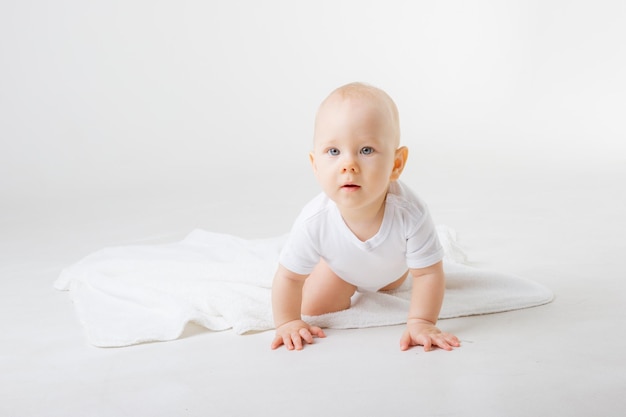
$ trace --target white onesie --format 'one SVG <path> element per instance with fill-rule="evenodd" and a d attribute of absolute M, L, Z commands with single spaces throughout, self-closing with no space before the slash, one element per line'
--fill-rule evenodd
<path fill-rule="evenodd" d="M 358 287 L 358 291 L 376 291 L 401 277 L 410 268 L 421 268 L 431 266 L 443 258 L 443 249 L 438 239 L 436 230 L 426 205 L 402 183 L 396 181 L 391 183 L 386 199 L 383 221 L 377 234 L 366 241 L 359 240 L 345 223 L 336 204 L 322 192 L 305 206 L 293 225 L 287 242 L 282 250 L 279 261 L 287 269 L 297 274 L 309 275 L 322 257 L 337 275 L 346 281 Z"/>

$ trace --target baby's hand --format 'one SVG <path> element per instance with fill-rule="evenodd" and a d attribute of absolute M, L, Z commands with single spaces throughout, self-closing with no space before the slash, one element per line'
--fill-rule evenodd
<path fill-rule="evenodd" d="M 437 346 L 445 350 L 451 351 L 453 347 L 459 347 L 460 343 L 457 337 L 452 334 L 442 332 L 433 324 L 425 320 L 417 319 L 409 319 L 407 322 L 407 327 L 400 341 L 400 347 L 402 351 L 408 350 L 410 346 L 424 345 L 424 351 L 428 351 L 432 350 L 433 346 Z"/>
<path fill-rule="evenodd" d="M 284 344 L 288 350 L 301 350 L 303 347 L 303 341 L 310 344 L 313 344 L 313 336 L 325 338 L 325 335 L 322 329 L 316 326 L 311 326 L 301 320 L 293 320 L 279 326 L 276 330 L 276 335 L 270 348 L 275 349 Z"/>

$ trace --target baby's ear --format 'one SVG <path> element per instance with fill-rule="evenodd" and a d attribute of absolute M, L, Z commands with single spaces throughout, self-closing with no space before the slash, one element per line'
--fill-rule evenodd
<path fill-rule="evenodd" d="M 309 159 L 314 173 L 318 172 L 317 171 L 317 168 L 315 162 L 315 158 L 314 153 L 312 150 L 309 154 Z"/>
<path fill-rule="evenodd" d="M 408 147 L 402 146 L 395 151 L 394 164 L 390 179 L 393 181 L 398 180 L 406 164 L 408 157 Z"/>

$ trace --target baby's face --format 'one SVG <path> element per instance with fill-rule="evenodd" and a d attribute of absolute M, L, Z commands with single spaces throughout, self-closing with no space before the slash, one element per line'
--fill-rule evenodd
<path fill-rule="evenodd" d="M 311 155 L 311 162 L 316 176 L 323 190 L 338 206 L 340 210 L 373 209 L 384 202 L 390 181 L 397 179 L 402 168 L 397 169 L 398 141 L 397 129 L 385 104 L 371 99 L 331 97 L 319 110 L 315 128 L 314 149 Z"/>

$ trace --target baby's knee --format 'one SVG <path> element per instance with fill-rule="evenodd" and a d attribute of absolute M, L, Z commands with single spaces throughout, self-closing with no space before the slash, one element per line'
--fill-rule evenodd
<path fill-rule="evenodd" d="M 341 311 L 349 309 L 351 305 L 351 301 L 350 297 L 346 298 L 335 298 L 332 300 L 328 300 L 312 299 L 307 297 L 303 297 L 301 310 L 301 314 L 309 316 L 317 316 L 329 313 Z"/>
<path fill-rule="evenodd" d="M 319 315 L 348 309 L 351 304 L 351 298 L 356 290 L 355 286 L 345 281 L 338 276 L 330 269 L 323 259 L 305 281 L 303 289 L 301 310 L 303 315 Z"/>

